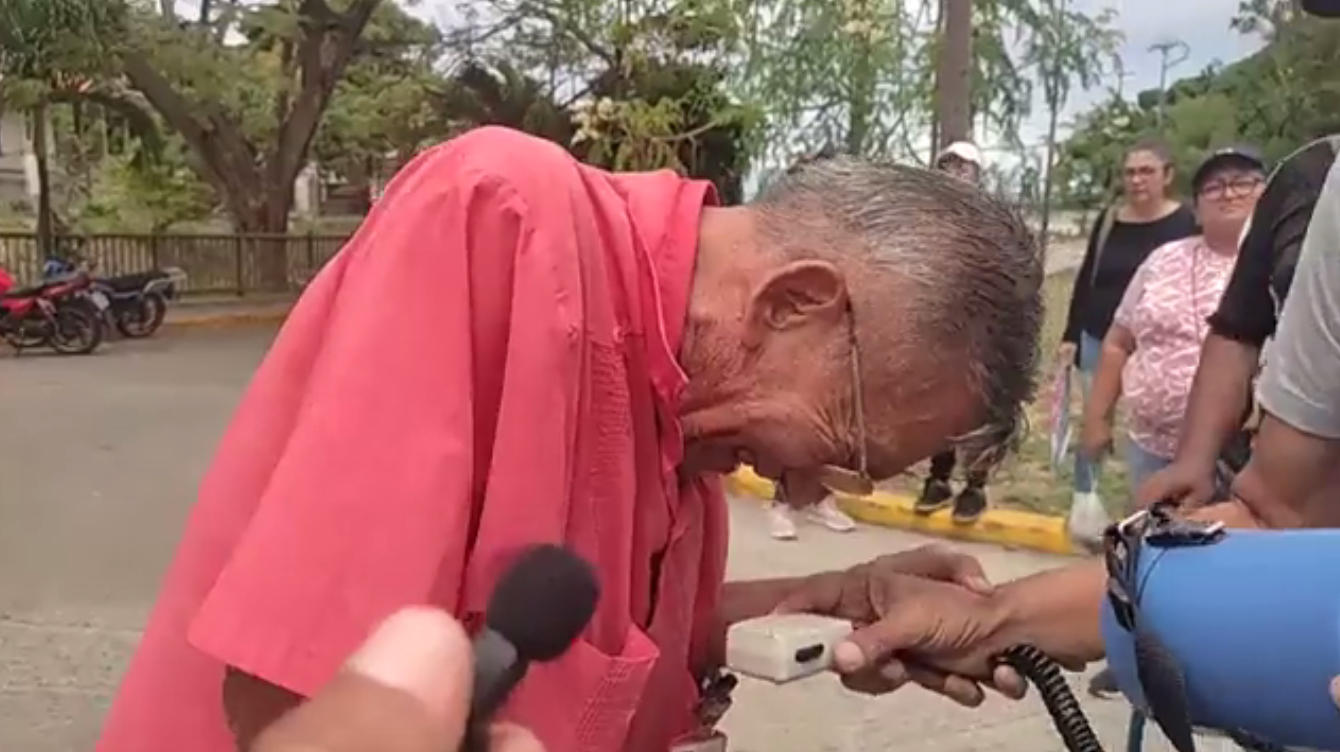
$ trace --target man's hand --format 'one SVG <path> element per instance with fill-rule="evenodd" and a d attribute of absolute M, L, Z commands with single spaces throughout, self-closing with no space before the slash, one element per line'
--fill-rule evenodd
<path fill-rule="evenodd" d="M 1175 502 L 1182 506 L 1193 508 L 1203 506 L 1213 499 L 1216 490 L 1213 465 L 1207 467 L 1203 464 L 1185 460 L 1178 460 L 1152 475 L 1137 489 L 1136 502 L 1141 507 L 1147 507 L 1157 502 L 1166 500 Z"/>
<path fill-rule="evenodd" d="M 461 745 L 469 712 L 472 678 L 472 648 L 462 628 L 444 613 L 425 608 L 411 608 L 392 615 L 352 657 L 339 676 L 314 697 L 279 720 L 262 735 L 252 752 L 455 752 Z M 499 725 L 490 731 L 490 749 L 494 752 L 544 752 L 536 737 L 516 727 Z"/>
<path fill-rule="evenodd" d="M 836 668 L 849 688 L 868 693 L 887 693 L 911 681 L 971 707 L 980 704 L 985 696 L 979 684 L 985 682 L 1011 697 L 1021 697 L 1027 685 L 1013 670 L 992 666 L 990 652 L 975 651 L 992 631 L 994 609 L 988 596 L 993 590 L 976 559 L 935 545 L 879 558 L 845 571 L 825 573 L 810 577 L 778 606 L 779 611 L 817 613 L 848 620 L 858 627 L 851 637 L 835 649 Z M 931 667 L 944 665 L 952 661 L 958 676 Z"/>
<path fill-rule="evenodd" d="M 1089 458 L 1099 458 L 1109 452 L 1113 443 L 1111 420 L 1107 418 L 1086 415 L 1083 420 L 1081 435 L 1081 449 Z"/>

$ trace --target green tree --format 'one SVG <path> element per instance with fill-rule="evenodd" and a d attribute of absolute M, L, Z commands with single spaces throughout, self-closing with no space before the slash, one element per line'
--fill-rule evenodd
<path fill-rule="evenodd" d="M 33 123 L 33 150 L 37 164 L 38 190 L 37 224 L 39 245 L 45 254 L 52 250 L 53 219 L 51 175 L 49 161 L 50 109 L 56 102 L 76 100 L 94 92 L 94 80 L 104 77 L 109 50 L 103 30 L 116 27 L 122 20 L 120 5 L 98 0 L 0 0 L 0 99 L 29 112 Z M 124 108 L 125 102 L 109 100 L 109 104 Z"/>
<path fill-rule="evenodd" d="M 924 133 L 931 122 L 928 94 L 935 74 L 930 59 L 932 36 L 916 30 L 934 24 L 932 3 L 917 8 L 897 0 L 846 0 L 824 3 L 801 0 L 769 0 L 741 5 L 742 47 L 735 84 L 743 99 L 757 103 L 766 114 L 767 128 L 758 150 L 773 163 L 788 163 L 796 153 L 813 153 L 830 145 L 852 154 L 880 157 L 914 153 L 916 134 Z"/>
<path fill-rule="evenodd" d="M 723 82 L 739 40 L 739 24 L 727 0 L 682 0 L 668 4 L 646 0 L 606 3 L 595 0 L 490 0 L 490 25 L 467 24 L 448 36 L 459 57 L 449 94 L 449 118 L 464 124 L 487 122 L 511 125 L 564 143 L 575 155 L 591 163 L 615 170 L 671 169 L 713 180 L 725 200 L 739 199 L 754 122 L 754 111 L 725 95 Z"/>
<path fill-rule="evenodd" d="M 120 156 L 111 156 L 101 161 L 96 172 L 94 187 L 79 214 L 78 223 L 86 229 L 115 232 L 162 233 L 178 223 L 199 220 L 209 215 L 217 205 L 217 198 L 213 190 L 190 168 L 183 153 L 185 146 L 174 138 L 160 158 L 150 162 L 144 162 Z"/>
<path fill-rule="evenodd" d="M 218 194 L 237 231 L 255 233 L 281 233 L 287 231 L 295 181 L 308 159 L 309 149 L 335 89 L 358 49 L 358 42 L 381 0 L 348 0 L 333 6 L 324 0 L 281 0 L 269 5 L 202 5 L 200 17 L 192 24 L 176 17 L 166 2 L 157 15 L 135 14 L 118 60 L 125 77 L 187 145 L 194 166 Z M 282 253 L 266 253 L 261 272 L 267 286 L 285 286 L 288 267 Z M 241 31 L 248 41 L 237 45 L 226 41 L 230 33 Z"/>
<path fill-rule="evenodd" d="M 450 131 L 451 125 L 445 118 L 441 104 L 448 82 L 434 67 L 443 52 L 444 39 L 437 29 L 411 16 L 395 3 L 384 3 L 375 11 L 359 43 L 358 50 L 335 89 L 313 144 L 313 154 L 324 175 L 339 177 L 352 184 L 366 188 L 371 179 L 387 177 L 422 148 Z"/>
<path fill-rule="evenodd" d="M 916 158 L 925 153 L 926 135 L 938 144 L 942 124 L 936 107 L 937 65 L 944 42 L 940 2 L 910 4 L 895 0 L 852 0 L 820 4 L 805 0 L 759 0 L 741 6 L 743 63 L 737 66 L 737 90 L 767 113 L 766 139 L 759 149 L 775 163 L 785 162 L 797 152 L 809 153 L 829 145 L 876 158 Z M 972 20 L 968 116 L 977 129 L 998 135 L 1008 144 L 1017 143 L 1020 124 L 1031 113 L 1032 77 L 1037 67 L 1042 35 L 1065 35 L 1079 53 L 1060 56 L 1060 69 L 1073 82 L 1089 76 L 1086 66 L 1106 39 L 1110 18 L 1073 12 L 1063 15 L 1059 32 L 1050 31 L 1042 0 L 974 0 L 969 4 Z M 960 122 L 950 130 L 970 131 Z"/>
<path fill-rule="evenodd" d="M 1340 27 L 1299 16 L 1291 0 L 1246 0 L 1230 23 L 1242 33 L 1258 36 L 1265 44 L 1260 51 L 1227 65 L 1215 65 L 1172 84 L 1166 94 L 1166 124 L 1157 132 L 1169 141 L 1177 163 L 1185 168 L 1198 162 L 1210 149 L 1228 142 L 1243 141 L 1257 145 L 1272 159 L 1281 158 L 1302 144 L 1325 134 L 1340 132 L 1340 83 L 1332 73 L 1340 63 Z M 1159 91 L 1140 92 L 1135 102 L 1107 102 L 1084 114 L 1063 148 L 1058 173 L 1064 199 L 1090 206 L 1111 192 L 1122 150 L 1141 134 L 1152 130 Z M 1179 171 L 1179 188 L 1185 189 L 1189 170 Z"/>
<path fill-rule="evenodd" d="M 1043 169 L 1041 198 L 1042 206 L 1041 238 L 1045 250 L 1049 234 L 1057 135 L 1060 113 L 1067 103 L 1072 90 L 1077 85 L 1085 91 L 1097 85 L 1106 72 L 1120 66 L 1116 50 L 1121 36 L 1114 28 L 1115 13 L 1109 9 L 1092 16 L 1075 10 L 1067 0 L 1038 0 L 1036 19 L 1026 38 L 1024 58 L 1027 65 L 1037 72 L 1048 114 L 1048 128 Z"/>

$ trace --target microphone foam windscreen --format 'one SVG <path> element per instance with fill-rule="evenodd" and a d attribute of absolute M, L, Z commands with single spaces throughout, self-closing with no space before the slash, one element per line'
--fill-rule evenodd
<path fill-rule="evenodd" d="M 487 626 L 507 639 L 523 658 L 532 661 L 547 661 L 558 657 L 575 641 L 594 614 L 599 595 L 599 585 L 593 568 L 584 560 L 562 547 L 545 544 L 528 548 L 502 576 L 491 596 L 485 618 Z"/>

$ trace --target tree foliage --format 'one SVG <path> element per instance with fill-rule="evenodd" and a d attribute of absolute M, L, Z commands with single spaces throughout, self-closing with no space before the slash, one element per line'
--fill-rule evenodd
<path fill-rule="evenodd" d="M 581 159 L 615 170 L 668 168 L 712 180 L 726 201 L 739 201 L 750 166 L 829 146 L 875 158 L 924 158 L 934 122 L 934 58 L 938 43 L 933 4 L 896 0 L 620 0 L 481 0 L 460 5 L 460 23 L 442 29 L 417 19 L 395 0 L 199 0 L 185 17 L 170 0 L 0 0 L 0 7 L 28 13 L 62 13 L 45 26 L 79 34 L 46 33 L 40 55 L 28 54 L 22 65 L 56 72 L 58 82 L 78 82 L 78 93 L 41 83 L 43 76 L 9 74 L 1 84 L 16 93 L 42 85 L 51 105 L 97 104 L 93 112 L 139 123 L 163 163 L 139 164 L 146 147 L 112 154 L 86 149 L 73 123 L 86 115 L 58 118 L 64 172 L 99 189 L 67 192 L 73 214 L 106 223 L 117 215 L 109 200 L 126 203 L 127 225 L 160 228 L 218 210 L 241 232 L 283 232 L 294 206 L 294 179 L 313 161 L 324 181 L 365 187 L 386 176 L 423 147 L 479 124 L 504 124 L 562 143 Z M 1032 101 L 1033 79 L 1050 72 L 1067 86 L 1089 84 L 1104 46 L 1107 20 L 1071 12 L 1057 23 L 1043 12 L 1056 0 L 974 0 L 972 116 L 977 128 L 1013 141 Z M 19 70 L 12 56 L 0 59 L 0 72 Z M 277 260 L 267 275 L 278 285 L 284 272 Z"/>
<path fill-rule="evenodd" d="M 1165 126 L 1156 130 L 1154 114 L 1160 96 L 1157 91 L 1141 92 L 1134 102 L 1106 101 L 1080 117 L 1072 135 L 1064 145 L 1061 170 L 1066 201 L 1091 207 L 1112 194 L 1123 149 L 1142 135 L 1157 134 L 1169 142 L 1180 170 L 1178 185 L 1184 190 L 1191 170 L 1210 150 L 1228 143 L 1243 142 L 1258 146 L 1272 159 L 1279 159 L 1312 139 L 1340 131 L 1340 81 L 1333 73 L 1340 65 L 1340 26 L 1296 15 L 1292 0 L 1244 0 L 1231 24 L 1239 32 L 1259 37 L 1265 44 L 1259 52 L 1227 66 L 1215 65 L 1171 85 L 1165 96 Z"/>
<path fill-rule="evenodd" d="M 592 0 L 489 0 L 487 17 L 462 27 L 453 37 L 460 59 L 452 83 L 453 114 L 470 123 L 494 123 L 518 127 L 561 142 L 586 161 L 617 170 L 673 169 L 713 181 L 725 200 L 738 200 L 742 193 L 742 179 L 748 168 L 755 111 L 729 96 L 723 86 L 739 42 L 739 25 L 728 0 L 684 0 L 668 3 L 643 0 L 609 3 Z"/>

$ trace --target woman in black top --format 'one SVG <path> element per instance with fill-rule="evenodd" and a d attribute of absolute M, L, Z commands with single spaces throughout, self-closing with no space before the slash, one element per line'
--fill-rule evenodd
<path fill-rule="evenodd" d="M 1131 278 L 1150 253 L 1163 244 L 1196 234 L 1198 225 L 1190 208 L 1167 196 L 1174 176 L 1169 149 L 1159 141 L 1147 140 L 1136 143 L 1127 153 L 1123 165 L 1123 200 L 1103 213 L 1094 225 L 1072 294 L 1066 326 L 1058 356 L 1062 362 L 1073 361 L 1080 371 L 1083 392 L 1087 398 L 1089 381 L 1098 362 L 1102 342 Z M 1100 539 L 1105 522 L 1092 524 L 1075 516 L 1075 509 L 1098 507 L 1095 493 L 1099 466 L 1097 460 L 1077 450 L 1074 477 L 1074 497 L 1068 531 L 1082 543 Z"/>

